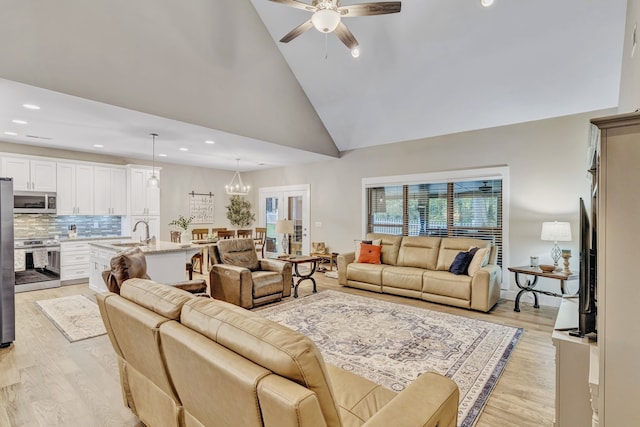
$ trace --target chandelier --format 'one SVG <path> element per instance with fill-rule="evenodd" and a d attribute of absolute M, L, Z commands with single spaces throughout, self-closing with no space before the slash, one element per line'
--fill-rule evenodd
<path fill-rule="evenodd" d="M 236 159 L 237 163 L 237 169 L 232 179 L 228 185 L 225 185 L 226 194 L 231 195 L 235 195 L 244 196 L 248 194 L 250 190 L 250 185 L 244 185 L 240 174 L 239 167 L 239 160 L 241 159 Z"/>

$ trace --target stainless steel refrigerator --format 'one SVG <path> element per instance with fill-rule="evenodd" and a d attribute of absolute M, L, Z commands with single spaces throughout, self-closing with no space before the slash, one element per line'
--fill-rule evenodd
<path fill-rule="evenodd" d="M 0 177 L 0 347 L 8 347 L 15 339 L 15 284 L 14 261 L 14 237 L 13 214 L 13 183 L 12 178 L 4 178 Z"/>

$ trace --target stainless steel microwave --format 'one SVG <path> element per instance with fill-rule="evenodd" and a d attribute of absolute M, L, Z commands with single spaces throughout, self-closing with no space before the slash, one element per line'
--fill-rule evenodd
<path fill-rule="evenodd" d="M 14 213 L 47 213 L 54 214 L 57 212 L 56 207 L 56 193 L 32 192 L 14 192 Z"/>

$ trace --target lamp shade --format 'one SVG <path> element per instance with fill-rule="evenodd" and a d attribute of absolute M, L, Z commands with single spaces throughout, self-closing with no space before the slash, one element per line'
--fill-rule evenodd
<path fill-rule="evenodd" d="M 552 222 L 543 222 L 542 227 L 541 236 L 541 240 L 546 241 L 555 241 L 553 242 L 562 241 L 567 242 L 572 240 L 571 228 L 569 222 L 561 222 L 556 221 Z"/>
<path fill-rule="evenodd" d="M 288 234 L 293 233 L 294 229 L 293 222 L 292 220 L 278 220 L 276 223 L 276 233 Z"/>

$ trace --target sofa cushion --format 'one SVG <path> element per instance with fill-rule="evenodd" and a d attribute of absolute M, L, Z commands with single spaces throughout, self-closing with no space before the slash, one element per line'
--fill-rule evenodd
<path fill-rule="evenodd" d="M 475 252 L 473 257 L 470 261 L 468 268 L 467 274 L 470 276 L 474 276 L 477 271 L 481 268 L 487 265 L 489 257 L 490 252 L 490 248 L 478 248 Z"/>
<path fill-rule="evenodd" d="M 381 246 L 377 245 L 361 243 L 361 249 L 357 261 L 359 263 L 380 264 L 381 252 Z"/>
<path fill-rule="evenodd" d="M 442 238 L 440 245 L 436 270 L 447 271 L 447 272 L 453 261 L 459 252 L 464 251 L 468 251 L 471 247 L 488 248 L 491 246 L 491 242 L 479 239 L 455 237 L 451 238 Z"/>
<path fill-rule="evenodd" d="M 145 256 L 140 248 L 136 247 L 121 252 L 113 256 L 110 261 L 111 272 L 107 281 L 107 285 L 110 291 L 116 293 L 120 293 L 120 288 L 125 281 L 131 278 L 143 278 L 148 279 Z"/>
<path fill-rule="evenodd" d="M 253 284 L 253 297 L 258 298 L 279 293 L 282 293 L 283 289 L 282 276 L 279 272 L 267 271 L 255 271 L 251 273 Z"/>
<path fill-rule="evenodd" d="M 379 233 L 369 233 L 365 236 L 367 240 L 381 240 L 381 244 L 382 248 L 381 253 L 381 263 L 389 265 L 397 265 L 397 261 L 400 244 L 403 238 L 402 236 L 391 235 L 387 234 Z"/>
<path fill-rule="evenodd" d="M 415 236 L 405 236 L 402 240 L 400 247 L 396 265 L 401 266 L 414 267 L 435 270 L 437 262 L 441 238 L 439 237 Z"/>
<path fill-rule="evenodd" d="M 382 285 L 396 288 L 420 291 L 422 290 L 423 282 L 423 276 L 424 270 L 419 268 L 409 267 L 389 266 L 384 269 L 382 275 Z"/>
<path fill-rule="evenodd" d="M 350 263 L 347 267 L 347 280 L 351 280 L 361 282 L 382 286 L 382 271 L 387 265 L 381 264 Z"/>
<path fill-rule="evenodd" d="M 259 269 L 259 263 L 253 239 L 224 239 L 217 242 L 218 255 L 222 263 L 247 268 L 252 271 Z"/>
<path fill-rule="evenodd" d="M 423 274 L 423 286 L 422 291 L 426 293 L 445 296 L 460 299 L 467 301 L 471 300 L 471 286 L 472 278 L 466 275 L 456 275 L 452 274 L 447 271 L 435 271 L 425 270 Z"/>
<path fill-rule="evenodd" d="M 186 291 L 167 285 L 161 284 L 145 279 L 134 278 L 124 282 L 120 291 L 122 297 L 158 314 L 172 320 L 179 320 L 181 311 L 183 305 L 194 297 L 194 295 Z"/>
<path fill-rule="evenodd" d="M 330 382 L 324 362 L 318 349 L 308 337 L 261 316 L 226 302 L 199 298 L 195 298 L 183 306 L 181 321 L 184 325 L 202 334 L 255 363 L 281 376 L 291 380 L 315 392 L 320 403 L 321 409 L 328 426 L 337 426 L 341 425 Z"/>

